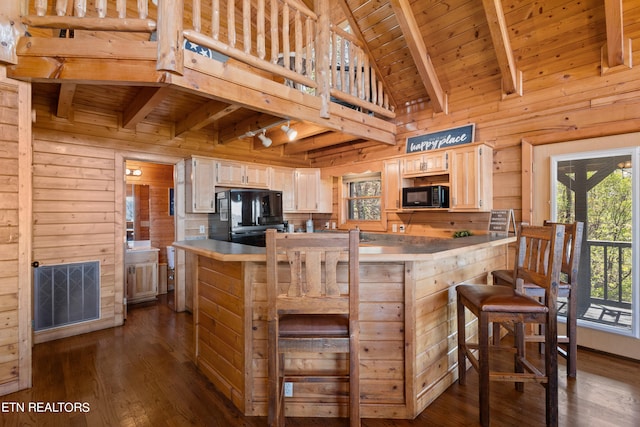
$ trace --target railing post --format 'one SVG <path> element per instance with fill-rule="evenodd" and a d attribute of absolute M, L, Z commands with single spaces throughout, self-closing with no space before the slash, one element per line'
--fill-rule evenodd
<path fill-rule="evenodd" d="M 158 59 L 156 69 L 160 71 L 168 71 L 183 75 L 184 66 L 183 39 L 183 18 L 184 0 L 159 0 L 158 5 L 158 24 L 157 28 L 158 44 Z"/>
<path fill-rule="evenodd" d="M 315 0 L 314 3 L 315 12 L 318 17 L 316 31 L 316 80 L 317 84 L 316 95 L 321 98 L 320 118 L 329 118 L 330 89 L 330 63 L 329 59 L 330 51 L 330 7 L 329 0 Z"/>

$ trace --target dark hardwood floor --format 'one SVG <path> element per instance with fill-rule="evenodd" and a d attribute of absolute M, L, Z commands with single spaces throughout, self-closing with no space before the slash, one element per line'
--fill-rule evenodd
<path fill-rule="evenodd" d="M 266 417 L 244 417 L 200 374 L 192 361 L 193 343 L 192 318 L 190 314 L 171 312 L 164 298 L 157 303 L 131 308 L 125 326 L 37 345 L 33 352 L 33 388 L 0 397 L 0 426 L 244 426 L 249 427 L 266 426 Z M 563 360 L 560 367 L 559 408 L 560 426 L 640 426 L 640 363 L 580 350 L 578 357 L 578 376 L 576 380 L 566 380 Z M 414 420 L 362 419 L 363 427 L 456 426 L 474 426 L 478 424 L 477 393 L 477 375 L 471 370 L 468 384 L 463 387 L 455 384 Z M 511 383 L 492 383 L 491 406 L 492 426 L 544 426 L 544 389 L 536 384 L 527 385 L 524 393 L 516 393 Z M 296 427 L 310 426 L 335 427 L 348 425 L 344 419 L 297 419 L 287 419 L 287 426 Z M 81 407 L 67 413 L 75 402 Z"/>

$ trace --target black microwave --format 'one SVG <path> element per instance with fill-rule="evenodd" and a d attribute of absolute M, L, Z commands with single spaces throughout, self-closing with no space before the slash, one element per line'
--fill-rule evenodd
<path fill-rule="evenodd" d="M 402 191 L 402 208 L 449 208 L 449 186 L 435 185 L 433 186 L 427 186 L 403 188 Z"/>

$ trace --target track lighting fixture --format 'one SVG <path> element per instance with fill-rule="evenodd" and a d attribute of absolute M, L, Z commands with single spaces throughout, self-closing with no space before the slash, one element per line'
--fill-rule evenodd
<path fill-rule="evenodd" d="M 281 126 L 281 130 L 287 135 L 289 141 L 294 141 L 297 136 L 297 132 L 296 130 L 291 128 L 290 126 L 290 122 L 286 122 L 288 124 Z"/>
<path fill-rule="evenodd" d="M 257 135 L 261 142 L 262 142 L 263 146 L 267 147 L 271 146 L 272 142 L 272 140 L 268 137 L 266 135 L 266 129 L 263 129 L 262 133 Z"/>

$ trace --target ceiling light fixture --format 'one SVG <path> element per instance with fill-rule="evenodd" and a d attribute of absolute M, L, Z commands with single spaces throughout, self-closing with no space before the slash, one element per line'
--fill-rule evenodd
<path fill-rule="evenodd" d="M 294 129 L 290 127 L 290 122 L 286 122 L 288 123 L 285 125 L 281 126 L 281 130 L 287 135 L 289 141 L 292 141 L 296 139 L 297 135 L 297 131 Z"/>
<path fill-rule="evenodd" d="M 269 147 L 273 142 L 270 138 L 266 136 L 266 131 L 274 127 L 281 126 L 280 128 L 288 137 L 289 141 L 293 141 L 297 136 L 297 131 L 290 127 L 290 119 L 286 119 L 270 124 L 256 130 L 249 130 L 238 138 L 252 138 L 257 136 L 262 142 L 265 147 Z"/>
<path fill-rule="evenodd" d="M 262 142 L 263 146 L 267 147 L 271 146 L 272 142 L 271 138 L 267 137 L 266 134 L 266 129 L 263 129 L 262 133 L 257 135 L 261 142 Z"/>
<path fill-rule="evenodd" d="M 142 170 L 138 169 L 131 169 L 127 168 L 126 171 L 126 175 L 129 176 L 141 176 L 142 174 Z"/>

